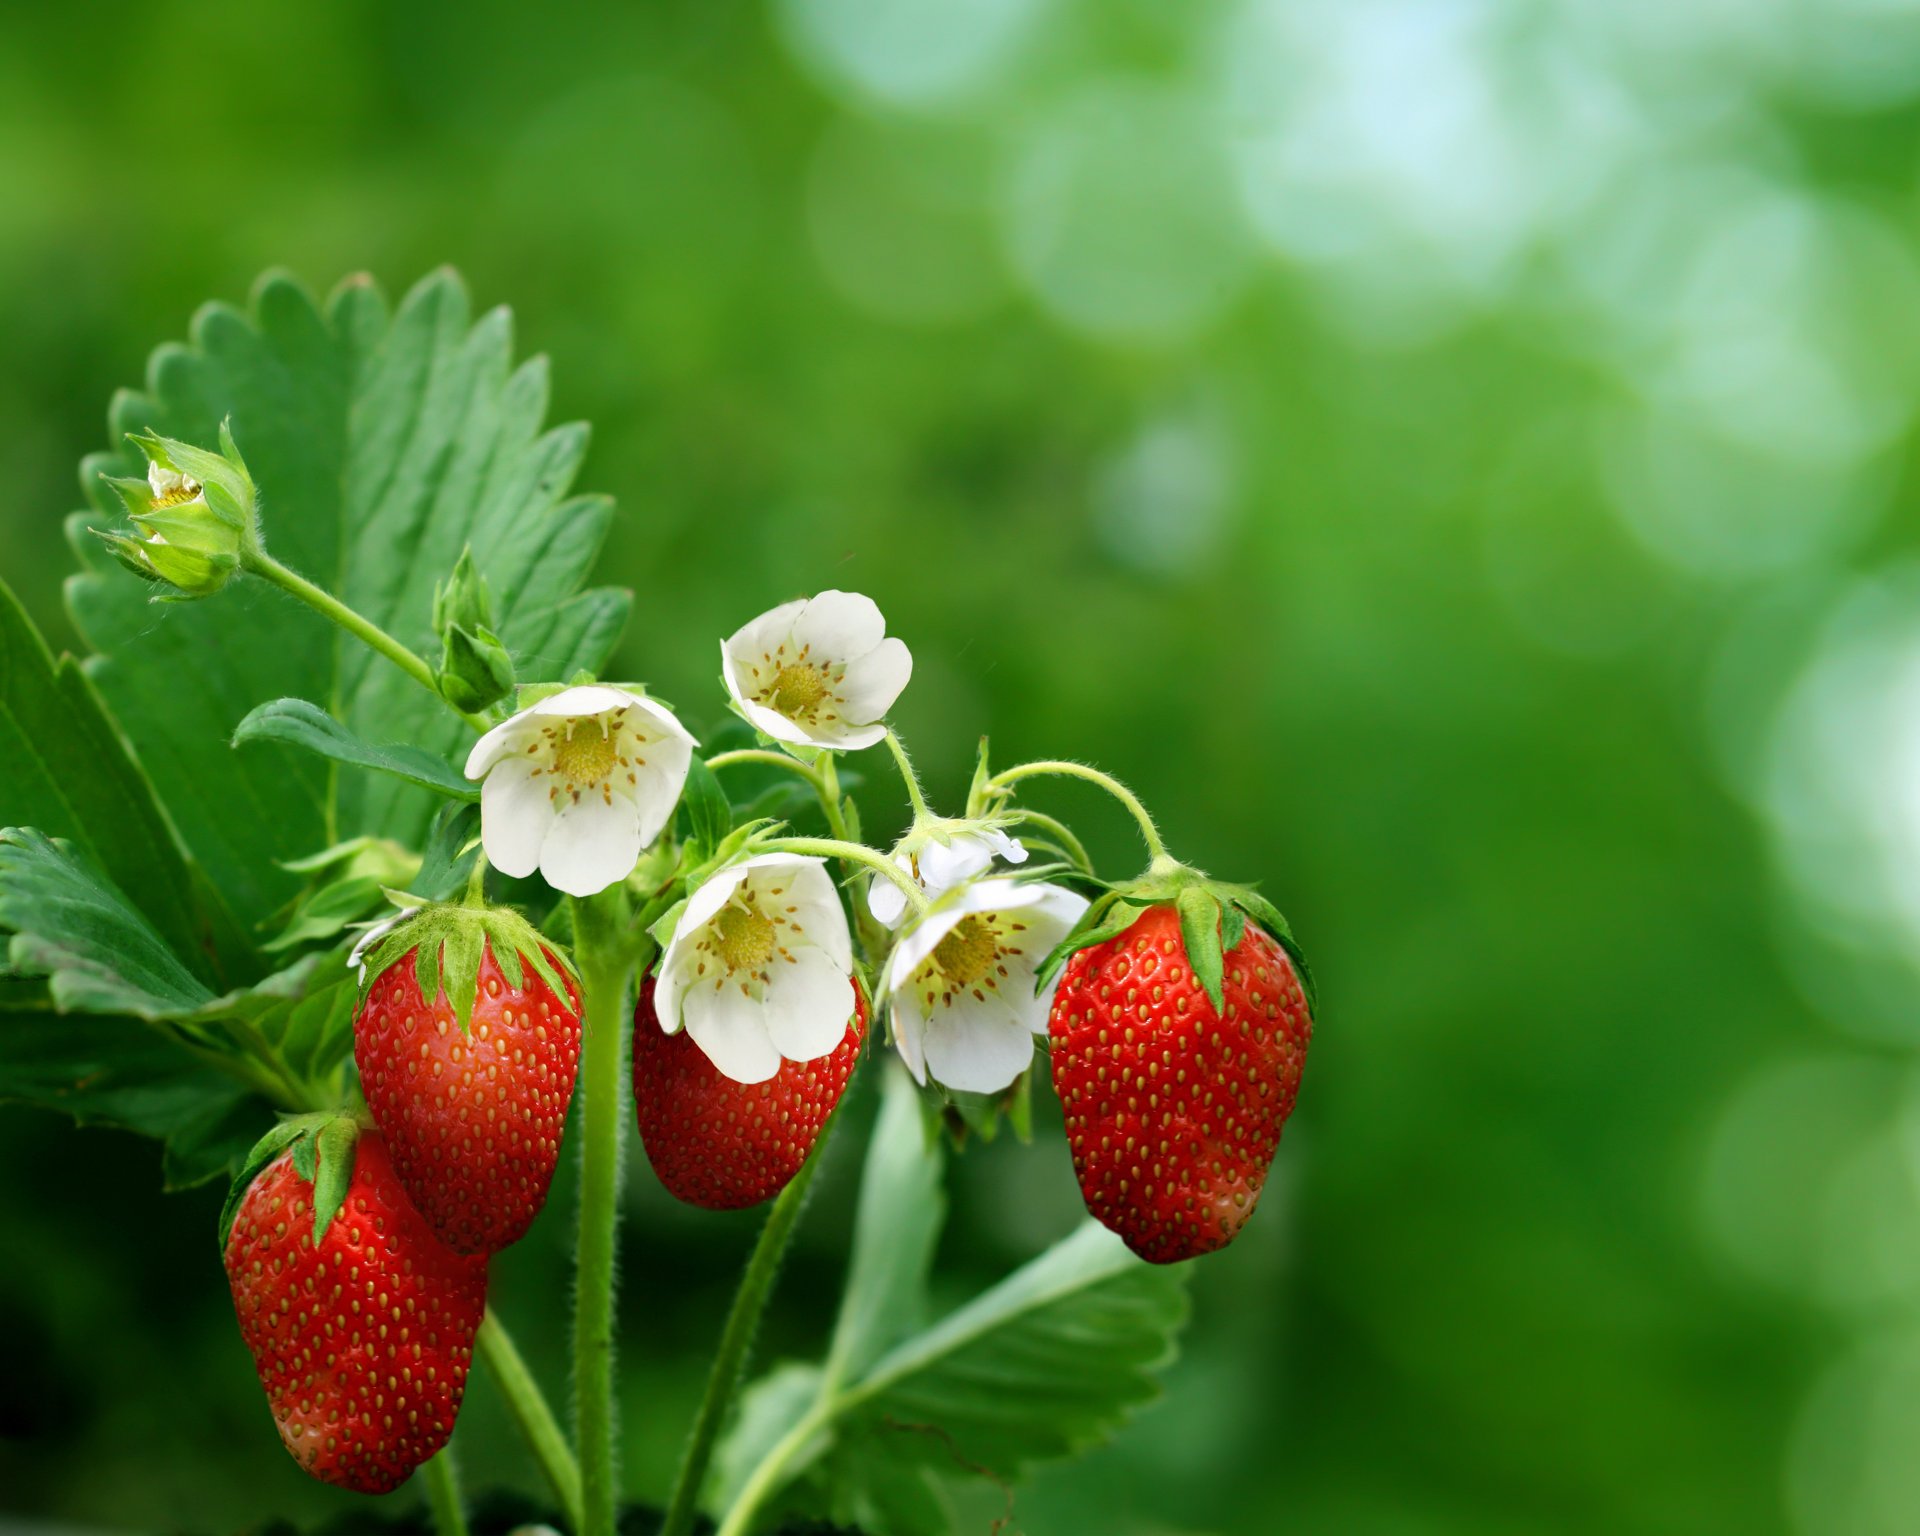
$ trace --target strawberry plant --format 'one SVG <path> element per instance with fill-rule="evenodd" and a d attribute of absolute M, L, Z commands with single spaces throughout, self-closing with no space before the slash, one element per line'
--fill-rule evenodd
<path fill-rule="evenodd" d="M 726 1536 L 768 1530 L 787 1511 L 905 1536 L 949 1530 L 948 1485 L 1085 1450 L 1153 1396 L 1186 1312 L 1184 1260 L 1228 1244 L 1252 1214 L 1299 1087 L 1311 1032 L 1312 980 L 1284 920 L 1263 896 L 1175 861 L 1138 797 L 1096 768 L 1050 759 L 994 770 L 983 740 L 965 804 L 936 813 L 887 717 L 914 660 L 870 597 L 828 590 L 762 613 L 719 643 L 727 725 L 697 728 L 637 680 L 603 677 L 632 596 L 587 584 L 612 508 L 571 490 L 586 431 L 545 427 L 545 363 L 514 363 L 505 312 L 472 321 L 459 279 L 438 273 L 391 311 L 373 285 L 352 279 L 321 307 L 284 277 L 263 280 L 248 313 L 213 305 L 111 410 L 118 445 L 86 463 L 68 601 L 89 655 L 56 658 L 0 586 L 0 929 L 6 936 L 0 1096 L 156 1138 L 168 1187 L 228 1182 L 218 1250 L 273 1423 L 302 1470 L 363 1494 L 387 1493 L 421 1470 L 438 1529 L 464 1530 L 451 1446 L 475 1359 L 509 1402 L 567 1531 L 611 1536 L 624 1503 L 613 1433 L 615 1247 L 630 1116 L 661 1183 L 694 1207 L 769 1207 L 714 1347 L 711 1372 L 659 1530 L 685 1536 L 704 1515 Z M 974 1299 L 928 1321 L 946 1162 L 1006 1120 L 1026 1139 L 1033 1077 L 1057 1087 L 1090 1220 Z M 744 1379 L 757 1326 L 845 1101 L 877 1096 L 839 1312 L 816 1359 Z M 522 1359 L 505 1317 L 530 1298 L 488 1294 L 490 1259 L 542 1219 L 574 1224 L 572 1369 Z M 1064 775 L 1107 789 L 1140 827 L 1146 867 L 1105 879 L 1067 824 L 1027 799 L 1038 780 Z M 869 846 L 841 764 L 861 751 L 898 778 L 908 824 L 887 847 Z M 545 1211 L 562 1154 L 580 1163 L 577 1209 Z M 556 1412 L 538 1383 L 566 1375 L 572 1411 Z"/>

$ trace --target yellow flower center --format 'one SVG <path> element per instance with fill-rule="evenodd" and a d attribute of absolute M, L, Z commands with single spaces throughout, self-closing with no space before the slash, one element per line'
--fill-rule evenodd
<path fill-rule="evenodd" d="M 823 668 L 803 663 L 783 666 L 774 679 L 769 704 L 777 712 L 790 717 L 797 716 L 819 704 L 827 696 L 828 687 Z"/>
<path fill-rule="evenodd" d="M 728 905 L 714 919 L 719 955 L 730 970 L 756 973 L 765 967 L 775 948 L 774 924 L 757 910 L 736 905 Z"/>
<path fill-rule="evenodd" d="M 938 942 L 933 953 L 933 960 L 955 988 L 968 989 L 990 976 L 997 966 L 1001 951 L 992 923 L 985 915 L 971 913 Z"/>
<path fill-rule="evenodd" d="M 604 722 L 580 721 L 571 733 L 554 741 L 552 753 L 553 772 L 576 786 L 597 785 L 608 779 L 618 759 L 617 746 L 613 733 Z"/>

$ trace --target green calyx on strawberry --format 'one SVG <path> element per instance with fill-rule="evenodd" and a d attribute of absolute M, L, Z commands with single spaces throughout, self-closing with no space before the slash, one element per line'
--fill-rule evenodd
<path fill-rule="evenodd" d="M 1312 1031 L 1312 992 L 1308 974 L 1283 917 L 1249 888 L 1222 884 L 1166 859 L 1145 875 L 1104 895 L 1041 970 L 1043 988 L 1062 965 L 1049 1017 L 1051 1067 L 1078 1179 L 1089 1211 L 1149 1262 L 1172 1263 L 1222 1248 L 1236 1236 L 1256 1207 L 1286 1119 L 1293 1108 Z"/>
<path fill-rule="evenodd" d="M 562 952 L 547 946 L 525 920 L 508 909 L 434 904 L 406 916 L 376 940 L 365 972 L 370 978 L 354 1022 L 354 1053 L 369 1111 L 386 1138 L 397 1174 L 422 1216 L 448 1245 L 461 1253 L 492 1253 L 520 1239 L 543 1207 L 558 1161 L 560 1142 L 578 1071 L 581 1042 L 581 996 L 575 973 Z"/>
<path fill-rule="evenodd" d="M 310 1476 L 369 1495 L 389 1492 L 445 1446 L 458 1413 L 486 1300 L 487 1260 L 459 1255 L 440 1241 L 407 1199 L 378 1132 L 331 1113 L 295 1117 L 274 1128 L 249 1154 L 223 1210 L 220 1231 L 223 1261 L 242 1333 L 286 1449 Z"/>
<path fill-rule="evenodd" d="M 418 905 L 367 936 L 373 941 L 355 952 L 365 978 L 379 978 L 403 957 L 412 954 L 416 982 L 422 998 L 433 1000 L 444 994 L 463 1033 L 470 1029 L 483 955 L 490 952 L 509 988 L 522 988 L 528 970 L 553 993 L 564 996 L 570 984 L 577 989 L 578 976 L 566 954 L 546 941 L 526 919 L 510 908 L 467 902 Z"/>
<path fill-rule="evenodd" d="M 1170 906 L 1178 913 L 1189 964 L 1216 1013 L 1223 1008 L 1223 956 L 1237 947 L 1249 921 L 1262 926 L 1286 953 L 1301 983 L 1310 1011 L 1317 1007 L 1312 973 L 1284 915 L 1253 886 L 1213 880 L 1203 872 L 1162 855 L 1141 877 L 1112 885 L 1090 905 L 1073 932 L 1050 953 L 1038 971 L 1038 985 L 1043 991 L 1069 958 L 1081 950 L 1102 944 L 1125 932 L 1149 907 Z"/>

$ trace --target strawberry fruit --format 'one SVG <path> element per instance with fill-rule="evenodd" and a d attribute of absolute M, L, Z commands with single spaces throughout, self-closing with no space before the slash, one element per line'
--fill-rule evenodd
<path fill-rule="evenodd" d="M 581 1041 L 580 994 L 566 963 L 517 916 L 503 909 L 425 908 L 383 938 L 368 967 L 374 976 L 354 1022 L 354 1053 L 369 1110 L 386 1139 L 396 1173 L 420 1213 L 448 1245 L 463 1253 L 493 1253 L 521 1238 L 547 1199 L 577 1073 Z"/>
<path fill-rule="evenodd" d="M 843 1042 L 830 1054 L 807 1062 L 785 1061 L 772 1079 L 742 1085 L 718 1071 L 686 1030 L 669 1036 L 659 1026 L 653 1003 L 655 981 L 649 976 L 642 983 L 635 1015 L 632 1073 L 636 1113 L 646 1154 L 661 1183 L 681 1201 L 712 1210 L 742 1209 L 775 1197 L 801 1169 L 848 1082 L 866 1034 L 869 1005 L 858 981 L 853 982 L 853 1010 Z"/>
<path fill-rule="evenodd" d="M 377 1132 L 358 1133 L 349 1120 L 314 1115 L 277 1129 L 254 1151 L 223 1216 L 223 1255 L 238 1320 L 284 1444 L 303 1469 L 322 1481 L 366 1494 L 388 1493 L 447 1443 L 459 1408 L 487 1295 L 486 1259 L 457 1254 L 440 1240 L 408 1201 Z"/>
<path fill-rule="evenodd" d="M 1312 1028 L 1308 998 L 1290 954 L 1273 936 L 1236 910 L 1225 908 L 1226 944 L 1221 943 L 1222 902 L 1186 895 L 1177 905 L 1119 906 L 1109 923 L 1126 925 L 1071 955 L 1051 1007 L 1052 1072 L 1082 1193 L 1089 1211 L 1145 1260 L 1166 1264 L 1208 1253 L 1230 1242 L 1254 1211 L 1299 1086 Z M 1196 923 L 1213 925 L 1212 972 L 1190 961 Z"/>

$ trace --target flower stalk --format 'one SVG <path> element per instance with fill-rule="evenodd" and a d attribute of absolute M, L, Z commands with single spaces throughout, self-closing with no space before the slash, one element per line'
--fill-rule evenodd
<path fill-rule="evenodd" d="M 615 1349 L 615 1267 L 622 1161 L 624 1047 L 628 992 L 636 958 L 622 938 L 626 925 L 624 890 L 617 886 L 592 898 L 574 898 L 575 951 L 585 1002 L 585 1026 L 580 1073 L 582 1165 L 581 1200 L 577 1245 L 574 1350 L 575 1428 L 581 1488 L 579 1536 L 615 1536 L 618 1506 L 614 1395 Z"/>
<path fill-rule="evenodd" d="M 706 1386 L 672 1490 L 659 1536 L 689 1536 L 717 1439 L 741 1379 L 747 1355 L 772 1292 L 781 1263 L 806 1202 L 811 1183 L 839 1115 L 829 1116 L 811 1155 L 775 1201 L 750 1256 L 715 1355 Z"/>
<path fill-rule="evenodd" d="M 476 1337 L 476 1351 L 488 1366 L 528 1446 L 542 1470 L 572 1530 L 579 1531 L 583 1525 L 580 1470 L 545 1397 L 496 1312 L 489 1307 Z"/>

